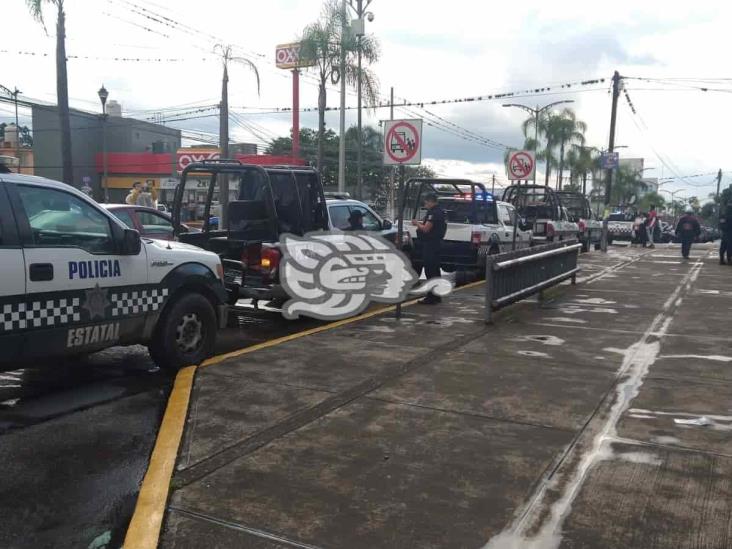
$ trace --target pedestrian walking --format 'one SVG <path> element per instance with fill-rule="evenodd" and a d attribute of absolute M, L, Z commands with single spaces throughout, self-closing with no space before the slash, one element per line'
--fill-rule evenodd
<path fill-rule="evenodd" d="M 646 223 L 647 235 L 648 243 L 650 248 L 655 248 L 655 233 L 658 222 L 657 214 L 656 210 L 656 206 L 652 204 L 648 213 L 646 217 Z"/>
<path fill-rule="evenodd" d="M 721 234 L 721 240 L 719 252 L 720 260 L 720 264 L 725 264 L 725 254 L 727 264 L 732 265 L 732 205 L 728 205 L 722 212 L 719 225 Z"/>
<path fill-rule="evenodd" d="M 688 259 L 693 241 L 701 234 L 701 228 L 699 222 L 695 216 L 692 208 L 688 207 L 685 211 L 685 213 L 679 220 L 675 231 L 681 242 L 682 246 L 681 245 L 682 256 L 686 259 Z"/>
<path fill-rule="evenodd" d="M 430 193 L 425 196 L 424 206 L 427 210 L 423 221 L 412 220 L 412 225 L 416 226 L 418 239 L 421 249 L 426 279 L 439 278 L 441 274 L 441 247 L 447 228 L 444 210 L 439 206 L 436 194 Z M 441 297 L 431 292 L 419 302 L 425 304 L 435 304 L 441 302 Z"/>

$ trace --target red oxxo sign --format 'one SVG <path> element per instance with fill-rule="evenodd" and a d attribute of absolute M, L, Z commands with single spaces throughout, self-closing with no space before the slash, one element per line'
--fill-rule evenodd
<path fill-rule="evenodd" d="M 201 162 L 207 160 L 215 160 L 220 158 L 220 153 L 218 149 L 207 149 L 179 149 L 177 152 L 177 161 L 178 171 L 181 172 L 190 164 L 196 162 Z"/>

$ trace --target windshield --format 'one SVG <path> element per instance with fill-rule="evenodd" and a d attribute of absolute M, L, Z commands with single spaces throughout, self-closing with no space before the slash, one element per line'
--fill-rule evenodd
<path fill-rule="evenodd" d="M 635 216 L 631 213 L 613 213 L 608 216 L 608 221 L 634 221 Z"/>
<path fill-rule="evenodd" d="M 571 219 L 575 221 L 582 219 L 591 219 L 591 211 L 587 199 L 583 196 L 579 194 L 564 194 L 560 193 L 560 198 L 562 205 L 567 211 Z"/>

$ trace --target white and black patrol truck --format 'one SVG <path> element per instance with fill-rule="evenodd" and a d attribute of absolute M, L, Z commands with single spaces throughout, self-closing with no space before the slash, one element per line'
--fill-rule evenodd
<path fill-rule="evenodd" d="M 482 184 L 460 179 L 444 179 L 412 178 L 406 184 L 404 190 L 404 231 L 409 233 L 413 245 L 405 251 L 411 256 L 413 265 L 418 272 L 421 268 L 421 253 L 416 228 L 408 222 L 412 219 L 423 219 L 425 212 L 422 202 L 427 193 L 437 194 L 438 204 L 445 212 L 447 228 L 441 248 L 441 268 L 447 272 L 460 271 L 475 271 L 480 274 L 485 270 L 486 256 L 512 250 L 513 246 L 514 228 L 516 213 L 512 204 L 496 201 L 493 195 Z M 529 247 L 532 239 L 532 231 L 516 228 L 516 249 Z"/>
<path fill-rule="evenodd" d="M 146 344 L 158 366 L 171 369 L 199 363 L 212 353 L 218 328 L 226 325 L 226 294 L 223 282 L 223 268 L 217 255 L 186 244 L 144 239 L 83 193 L 68 185 L 37 177 L 13 174 L 0 174 L 0 369 L 13 369 L 37 358 L 59 356 L 81 356 L 115 345 Z"/>

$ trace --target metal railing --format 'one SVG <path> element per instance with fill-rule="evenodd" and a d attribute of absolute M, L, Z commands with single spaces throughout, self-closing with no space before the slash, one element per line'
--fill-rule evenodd
<path fill-rule="evenodd" d="M 543 291 L 568 279 L 575 283 L 577 274 L 580 270 L 578 263 L 578 256 L 582 246 L 580 243 L 572 243 L 561 242 L 487 257 L 486 274 L 486 294 L 485 323 L 491 323 L 493 312 L 501 308 Z"/>

